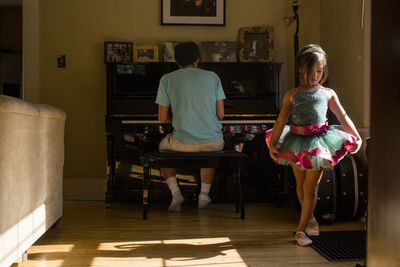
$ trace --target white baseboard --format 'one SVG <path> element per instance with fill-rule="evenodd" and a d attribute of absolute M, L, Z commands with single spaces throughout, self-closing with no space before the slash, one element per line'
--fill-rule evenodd
<path fill-rule="evenodd" d="M 81 178 L 76 179 L 74 178 L 64 178 L 63 189 L 63 195 L 65 200 L 105 200 L 106 184 L 106 178 L 89 178 L 85 179 Z"/>

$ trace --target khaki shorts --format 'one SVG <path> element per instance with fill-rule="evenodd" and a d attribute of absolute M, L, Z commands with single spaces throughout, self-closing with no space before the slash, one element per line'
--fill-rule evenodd
<path fill-rule="evenodd" d="M 172 134 L 167 134 L 164 138 L 159 144 L 159 150 L 162 151 L 170 151 L 191 152 L 199 152 L 218 151 L 223 150 L 224 146 L 224 142 L 223 138 L 220 139 L 214 142 L 205 143 L 199 144 L 191 144 L 183 143 L 178 141 L 173 138 Z"/>

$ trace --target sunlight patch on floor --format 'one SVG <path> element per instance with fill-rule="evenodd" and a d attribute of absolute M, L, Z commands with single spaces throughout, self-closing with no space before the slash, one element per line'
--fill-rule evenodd
<path fill-rule="evenodd" d="M 59 258 L 61 253 L 65 253 L 64 256 L 68 253 L 72 252 L 75 246 L 74 244 L 54 244 L 50 245 L 34 245 L 28 249 L 28 262 L 25 262 L 17 266 L 26 267 L 24 266 L 35 267 L 43 267 L 47 266 L 58 267 L 65 267 L 65 260 L 63 257 Z"/>
<path fill-rule="evenodd" d="M 29 248 L 29 253 L 38 253 L 38 252 L 42 253 L 46 253 L 57 252 L 57 253 L 62 252 L 71 252 L 75 245 L 73 244 L 62 244 L 56 245 L 58 244 L 46 245 L 36 245 L 36 244 Z"/>
<path fill-rule="evenodd" d="M 183 239 L 171 240 L 136 241 L 130 242 L 109 242 L 99 244 L 98 249 L 101 253 L 107 251 L 110 253 L 114 253 L 115 257 L 120 257 L 122 266 L 127 265 L 140 266 L 145 263 L 146 266 L 158 266 L 162 267 L 167 266 L 210 266 L 214 265 L 225 266 L 247 266 L 233 245 L 230 239 L 226 237 L 219 237 L 217 238 Z M 108 257 L 97 257 L 93 259 L 92 266 L 111 259 Z"/>

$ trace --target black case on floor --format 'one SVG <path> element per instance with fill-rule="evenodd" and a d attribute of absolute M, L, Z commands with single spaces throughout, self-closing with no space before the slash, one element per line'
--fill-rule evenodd
<path fill-rule="evenodd" d="M 317 202 L 314 212 L 314 216 L 319 220 L 326 220 L 331 221 L 336 218 L 338 201 L 337 183 L 336 170 L 335 169 L 331 170 L 325 170 L 321 179 L 319 187 Z"/>
<path fill-rule="evenodd" d="M 320 220 L 328 220 L 333 221 L 334 219 L 349 220 L 364 216 L 366 211 L 367 193 L 367 177 L 363 166 L 358 156 L 354 155 L 347 155 L 337 164 L 333 170 L 325 170 L 319 186 L 318 197 L 316 207 L 314 213 L 315 217 Z"/>
<path fill-rule="evenodd" d="M 336 167 L 336 174 L 338 178 L 338 205 L 339 207 L 337 215 L 339 219 L 348 220 L 354 219 L 365 215 L 367 198 L 367 179 L 365 171 L 358 156 L 354 155 L 345 156 Z"/>

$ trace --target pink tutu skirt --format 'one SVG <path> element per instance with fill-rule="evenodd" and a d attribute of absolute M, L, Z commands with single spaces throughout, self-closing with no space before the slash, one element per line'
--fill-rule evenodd
<path fill-rule="evenodd" d="M 330 125 L 324 124 L 322 125 L 302 126 L 286 125 L 283 130 L 281 135 L 276 145 L 277 149 L 280 151 L 278 155 L 278 164 L 283 165 L 295 165 L 301 169 L 331 169 L 345 156 L 347 152 L 351 150 L 356 143 L 357 138 L 354 136 L 344 131 L 340 125 Z M 271 136 L 272 130 L 268 130 L 266 134 L 266 142 L 269 148 L 269 143 Z"/>

